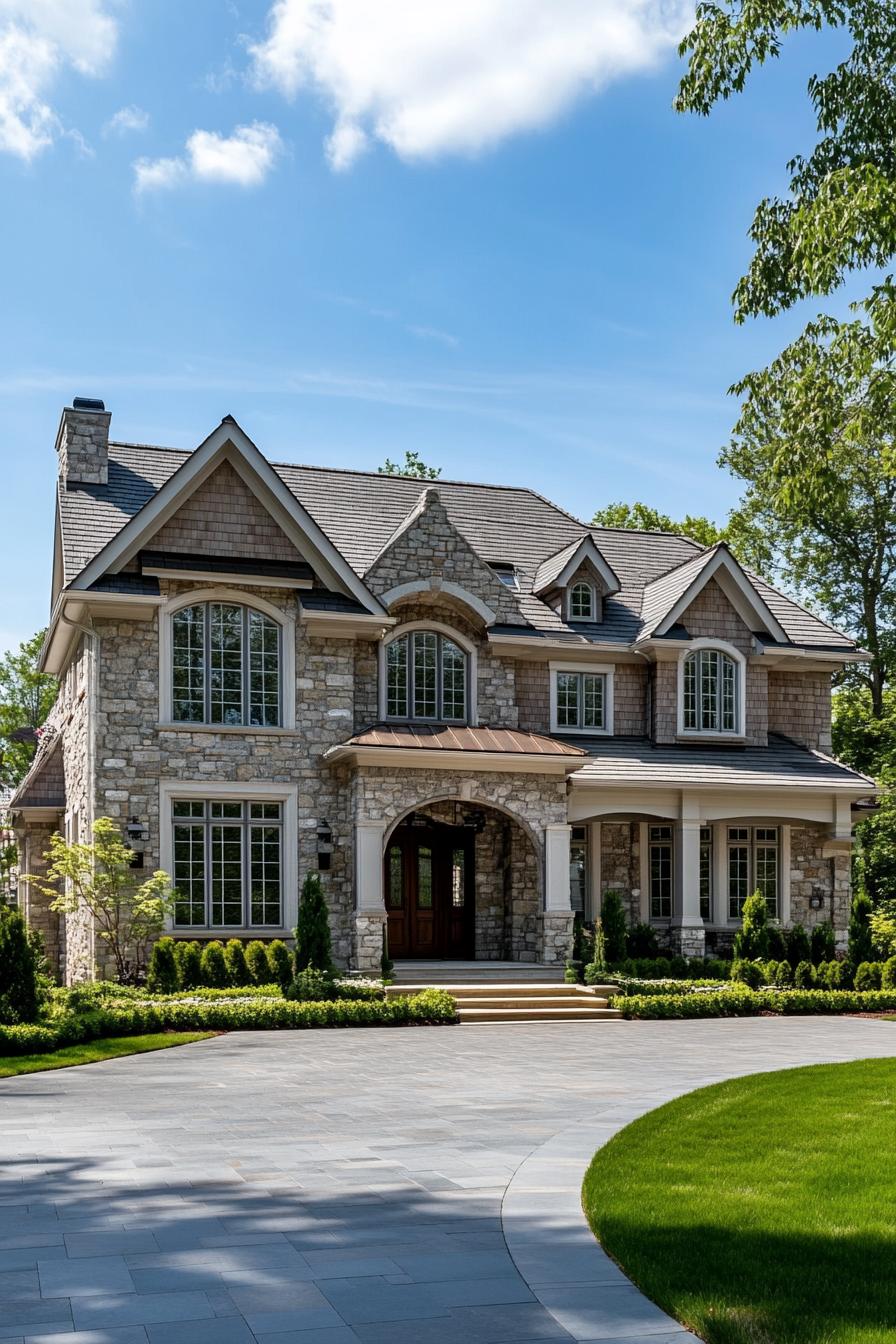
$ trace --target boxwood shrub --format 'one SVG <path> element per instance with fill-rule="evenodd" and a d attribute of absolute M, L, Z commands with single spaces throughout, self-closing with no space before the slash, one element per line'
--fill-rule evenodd
<path fill-rule="evenodd" d="M 621 997 L 615 1003 L 625 1018 L 654 1019 L 753 1016 L 764 1014 L 787 1015 L 833 1015 L 867 1012 L 883 1012 L 896 1011 L 896 990 L 880 990 L 876 991 L 769 989 L 755 991 L 742 988 L 705 993 L 654 995 L 636 995 Z"/>

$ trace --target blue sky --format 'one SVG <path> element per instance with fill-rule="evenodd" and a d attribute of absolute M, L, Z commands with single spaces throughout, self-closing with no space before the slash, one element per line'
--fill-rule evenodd
<path fill-rule="evenodd" d="M 528 483 L 585 519 L 608 500 L 639 498 L 675 514 L 693 510 L 721 518 L 736 499 L 736 486 L 714 463 L 736 411 L 724 390 L 740 374 L 767 361 L 800 328 L 807 312 L 736 328 L 728 298 L 750 255 L 746 233 L 757 199 L 784 187 L 786 159 L 814 142 L 805 80 L 837 59 L 831 37 L 802 37 L 737 100 L 703 121 L 671 112 L 679 68 L 673 40 L 688 20 L 684 0 L 459 0 L 441 14 L 416 0 L 326 0 L 310 29 L 311 0 L 0 0 L 0 390 L 3 408 L 3 648 L 46 622 L 52 533 L 53 440 L 61 406 L 78 394 L 105 398 L 115 438 L 192 448 L 228 412 L 272 459 L 372 468 L 413 448 L 448 477 Z"/>

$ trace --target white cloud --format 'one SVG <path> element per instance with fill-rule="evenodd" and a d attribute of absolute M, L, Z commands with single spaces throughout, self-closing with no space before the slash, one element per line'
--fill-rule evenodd
<path fill-rule="evenodd" d="M 132 132 L 142 132 L 148 128 L 150 120 L 149 113 L 134 104 L 120 108 L 104 125 L 102 131 L 104 136 L 122 136 Z"/>
<path fill-rule="evenodd" d="M 646 70 L 672 51 L 693 18 L 694 0 L 472 0 L 440 4 L 408 0 L 277 0 L 270 9 L 267 37 L 250 48 L 255 82 L 293 98 L 302 87 L 316 88 L 334 108 L 335 122 L 326 153 L 335 168 L 347 168 L 374 136 L 409 161 L 448 152 L 477 152 L 519 132 L 548 124 L 581 97 L 622 76 Z"/>
<path fill-rule="evenodd" d="M 248 188 L 261 184 L 274 166 L 283 148 L 282 140 L 276 127 L 268 123 L 254 122 L 250 125 L 238 126 L 230 137 L 203 130 L 195 130 L 186 142 L 185 156 L 154 159 L 141 158 L 135 162 L 135 191 L 139 194 L 152 190 L 170 188 L 192 180 L 233 184 Z"/>
<path fill-rule="evenodd" d="M 64 128 L 48 97 L 57 78 L 69 67 L 86 76 L 98 76 L 106 69 L 114 53 L 117 37 L 117 23 L 107 11 L 105 0 L 0 0 L 0 150 L 30 160 L 54 141 Z"/>

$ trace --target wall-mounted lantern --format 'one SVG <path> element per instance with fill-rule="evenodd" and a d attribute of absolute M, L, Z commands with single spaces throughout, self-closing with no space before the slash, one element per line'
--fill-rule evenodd
<path fill-rule="evenodd" d="M 320 820 L 317 827 L 317 853 L 319 870 L 325 871 L 330 869 L 333 849 L 333 832 L 327 820 Z"/>
<path fill-rule="evenodd" d="M 136 817 L 130 817 L 125 827 L 125 832 L 128 843 L 134 853 L 129 865 L 133 869 L 142 869 L 144 865 L 144 855 L 142 849 L 136 849 L 135 846 L 146 844 L 149 840 L 149 828 Z"/>
<path fill-rule="evenodd" d="M 476 809 L 466 813 L 464 817 L 463 824 L 465 828 L 473 830 L 476 834 L 480 834 L 484 831 L 486 823 L 485 813 L 482 810 Z"/>
<path fill-rule="evenodd" d="M 810 908 L 814 910 L 819 910 L 823 908 L 824 900 L 824 894 L 819 888 L 814 888 L 810 898 Z"/>

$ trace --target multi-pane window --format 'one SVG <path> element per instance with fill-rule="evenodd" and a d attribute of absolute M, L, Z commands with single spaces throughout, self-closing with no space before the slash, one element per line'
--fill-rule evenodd
<path fill-rule="evenodd" d="M 282 804 L 277 802 L 183 799 L 172 803 L 173 845 L 173 879 L 176 895 L 174 923 L 179 927 L 276 927 L 282 924 Z"/>
<path fill-rule="evenodd" d="M 672 917 L 673 901 L 673 831 L 670 825 L 649 826 L 648 849 L 650 913 L 652 919 L 667 919 Z"/>
<path fill-rule="evenodd" d="M 556 716 L 558 729 L 566 728 L 604 730 L 606 726 L 606 673 L 556 672 Z"/>
<path fill-rule="evenodd" d="M 761 827 L 738 826 L 728 828 L 727 841 L 728 904 L 729 919 L 741 919 L 744 903 L 754 890 L 759 890 L 765 899 L 770 917 L 777 918 L 779 911 L 780 860 L 779 828 L 775 827 Z"/>
<path fill-rule="evenodd" d="M 570 847 L 570 900 L 572 910 L 586 916 L 588 912 L 588 891 L 589 861 L 588 828 L 584 826 L 573 826 L 571 830 Z"/>
<path fill-rule="evenodd" d="M 172 618 L 172 711 L 174 720 L 228 726 L 278 726 L 281 721 L 281 628 L 275 620 L 261 612 L 239 604 L 220 602 L 197 603 L 180 609 Z"/>
<path fill-rule="evenodd" d="M 703 920 L 707 921 L 711 920 L 713 884 L 713 830 L 711 826 L 701 826 L 700 831 L 699 858 L 699 889 L 700 915 Z"/>
<path fill-rule="evenodd" d="M 468 661 L 465 651 L 450 638 L 436 631 L 421 630 L 410 632 L 391 641 L 386 648 L 386 713 L 388 718 L 466 721 Z"/>
<path fill-rule="evenodd" d="M 738 719 L 738 668 L 734 660 L 719 650 L 706 649 L 692 652 L 685 657 L 683 672 L 683 725 L 686 731 L 736 732 Z"/>
<path fill-rule="evenodd" d="M 572 585 L 569 594 L 569 620 L 594 620 L 595 608 L 594 589 L 590 583 L 581 581 Z"/>

